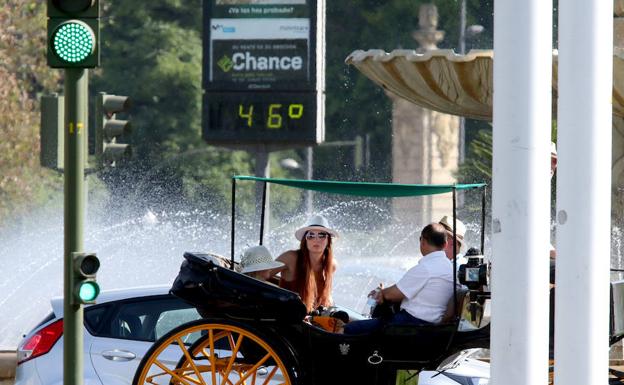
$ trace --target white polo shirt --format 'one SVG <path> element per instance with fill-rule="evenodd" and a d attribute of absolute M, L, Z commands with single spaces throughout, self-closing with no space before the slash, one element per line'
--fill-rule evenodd
<path fill-rule="evenodd" d="M 452 263 L 447 257 L 444 251 L 435 251 L 424 256 L 417 265 L 408 270 L 405 274 L 396 284 L 397 288 L 407 297 L 403 300 L 400 307 L 416 318 L 433 323 L 440 323 L 445 312 L 448 302 L 453 294 L 453 268 Z"/>

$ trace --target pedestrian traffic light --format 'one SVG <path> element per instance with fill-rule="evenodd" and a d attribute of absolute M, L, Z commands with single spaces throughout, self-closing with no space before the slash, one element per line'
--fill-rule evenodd
<path fill-rule="evenodd" d="M 99 0 L 47 0 L 48 20 L 48 42 L 47 57 L 49 66 L 55 68 L 90 68 L 99 66 L 100 59 L 99 48 Z"/>
<path fill-rule="evenodd" d="M 95 151 L 97 167 L 105 165 L 114 166 L 118 160 L 131 155 L 131 147 L 127 144 L 117 143 L 117 138 L 122 135 L 131 132 L 131 126 L 129 121 L 116 119 L 117 113 L 126 113 L 130 106 L 130 100 L 127 96 L 109 95 L 103 92 L 98 94 L 96 102 L 96 132 Z"/>
<path fill-rule="evenodd" d="M 93 253 L 72 253 L 73 273 L 74 271 L 73 281 L 72 304 L 75 305 L 95 303 L 95 300 L 99 294 L 100 290 L 99 286 L 96 281 L 96 274 L 100 266 L 99 258 Z"/>

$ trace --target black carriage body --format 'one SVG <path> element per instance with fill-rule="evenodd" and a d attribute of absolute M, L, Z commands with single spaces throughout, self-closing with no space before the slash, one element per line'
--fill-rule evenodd
<path fill-rule="evenodd" d="M 328 332 L 305 321 L 306 309 L 299 296 L 295 293 L 241 274 L 231 269 L 230 261 L 216 259 L 209 255 L 194 253 L 184 253 L 185 260 L 171 290 L 173 294 L 195 306 L 206 321 L 214 323 L 223 320 L 236 323 L 263 336 L 272 347 L 286 356 L 295 373 L 297 384 L 375 384 L 393 383 L 394 373 L 397 369 L 434 369 L 450 354 L 461 350 L 466 347 L 489 347 L 489 332 L 483 329 L 472 332 L 457 332 L 457 323 L 424 327 L 387 327 L 382 331 L 368 335 L 348 335 Z"/>

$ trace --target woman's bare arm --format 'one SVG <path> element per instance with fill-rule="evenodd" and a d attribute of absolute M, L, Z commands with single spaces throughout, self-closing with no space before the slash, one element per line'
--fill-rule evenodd
<path fill-rule="evenodd" d="M 276 260 L 282 262 L 285 266 L 275 270 L 277 272 L 281 272 L 281 279 L 288 281 L 293 281 L 295 278 L 295 273 L 297 253 L 293 249 L 285 252 L 276 258 Z"/>

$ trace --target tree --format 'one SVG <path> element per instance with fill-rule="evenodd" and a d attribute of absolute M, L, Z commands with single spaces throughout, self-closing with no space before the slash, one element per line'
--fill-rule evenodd
<path fill-rule="evenodd" d="M 351 149 L 332 150 L 318 149 L 314 174 L 321 178 L 342 179 L 359 179 L 387 181 L 391 179 L 391 158 L 392 106 L 384 91 L 351 66 L 345 66 L 344 59 L 355 49 L 382 49 L 389 52 L 395 49 L 416 49 L 418 45 L 410 33 L 418 28 L 418 14 L 420 5 L 431 1 L 397 0 L 390 1 L 372 0 L 328 1 L 327 8 L 327 84 L 326 129 L 328 141 L 352 139 L 357 135 L 369 134 L 371 138 L 371 168 L 364 174 L 353 173 Z M 468 24 L 481 24 L 486 28 L 477 41 L 471 41 L 469 47 L 491 47 L 493 1 L 468 0 Z M 457 48 L 459 31 L 459 1 L 437 1 L 439 16 L 439 29 L 446 31 L 445 39 L 439 44 L 440 48 Z"/>
<path fill-rule="evenodd" d="M 126 203 L 133 207 L 200 208 L 225 209 L 230 203 L 231 175 L 253 173 L 253 158 L 249 153 L 208 146 L 201 137 L 202 5 L 201 1 L 156 0 L 148 2 L 132 2 L 111 0 L 104 10 L 102 58 L 102 68 L 92 82 L 92 92 L 104 91 L 111 94 L 129 95 L 132 99 L 131 119 L 134 129 L 129 140 L 135 150 L 134 160 L 105 171 L 100 174 L 113 192 L 136 198 Z M 280 207 L 286 209 L 295 207 L 291 199 L 289 204 Z"/>
<path fill-rule="evenodd" d="M 468 147 L 468 152 L 465 163 L 460 166 L 457 175 L 458 182 L 463 183 L 491 183 L 492 175 L 492 130 L 491 129 L 482 129 L 478 131 L 476 136 L 470 143 Z"/>
<path fill-rule="evenodd" d="M 39 103 L 38 98 L 44 89 L 50 90 L 58 87 L 60 76 L 59 71 L 51 71 L 47 68 L 45 56 L 46 38 L 46 10 L 44 1 L 2 0 L 0 4 L 0 80 L 0 136 L 2 140 L 0 144 L 0 224 L 10 220 L 17 220 L 21 214 L 51 198 L 62 189 L 59 176 L 50 171 L 39 168 Z"/>

